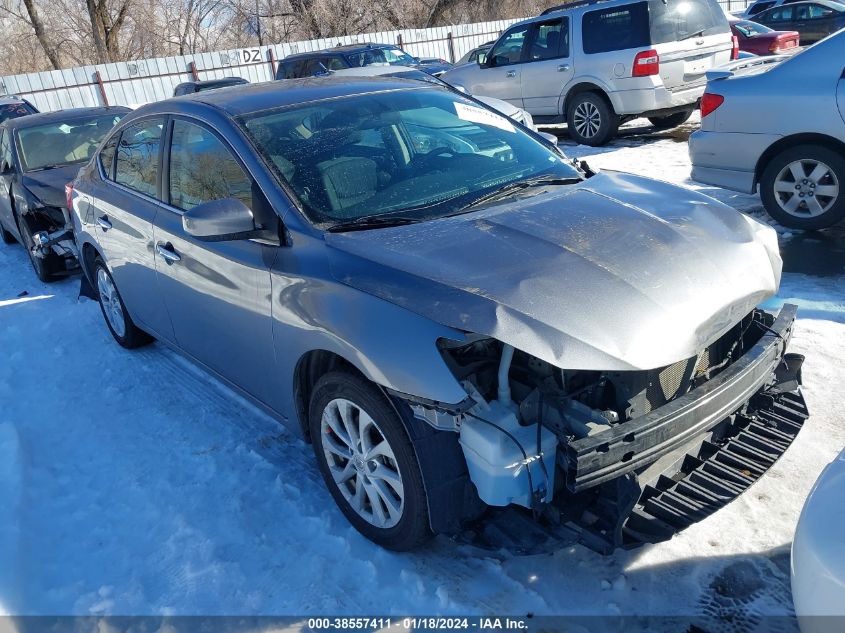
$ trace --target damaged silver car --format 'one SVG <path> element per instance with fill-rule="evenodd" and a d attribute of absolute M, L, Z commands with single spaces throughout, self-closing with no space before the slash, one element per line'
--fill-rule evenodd
<path fill-rule="evenodd" d="M 781 262 L 773 230 L 705 196 L 664 183 L 620 173 L 597 173 L 569 160 L 548 141 L 474 100 L 437 86 L 398 79 L 330 77 L 230 88 L 143 106 L 124 119 L 73 184 L 71 204 L 85 278 L 116 341 L 129 349 L 157 339 L 185 354 L 312 442 L 318 466 L 339 508 L 362 534 L 389 549 L 413 549 L 434 533 L 461 534 L 469 521 L 527 541 L 567 533 L 601 551 L 664 539 L 738 496 L 786 450 L 808 415 L 799 388 L 802 357 L 786 353 L 796 309 L 786 305 L 776 317 L 756 307 L 779 288 Z"/>

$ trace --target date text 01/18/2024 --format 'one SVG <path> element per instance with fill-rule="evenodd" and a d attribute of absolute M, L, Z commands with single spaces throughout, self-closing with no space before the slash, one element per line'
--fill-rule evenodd
<path fill-rule="evenodd" d="M 372 631 L 396 629 L 409 630 L 464 630 L 487 631 L 510 630 L 525 630 L 529 627 L 524 619 L 507 617 L 477 617 L 473 618 L 459 617 L 451 617 L 421 616 L 400 618 L 380 617 L 340 617 L 336 618 L 326 617 L 309 618 L 307 622 L 307 631 L 346 630 Z"/>

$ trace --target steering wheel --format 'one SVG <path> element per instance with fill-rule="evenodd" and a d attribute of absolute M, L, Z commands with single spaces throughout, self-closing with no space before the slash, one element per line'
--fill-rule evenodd
<path fill-rule="evenodd" d="M 414 159 L 417 164 L 426 164 L 434 159 L 447 155 L 452 156 L 456 155 L 458 153 L 451 148 L 446 146 L 438 146 L 426 153 L 419 155 Z"/>

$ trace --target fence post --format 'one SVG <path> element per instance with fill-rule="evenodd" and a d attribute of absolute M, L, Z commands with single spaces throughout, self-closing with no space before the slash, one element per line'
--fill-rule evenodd
<path fill-rule="evenodd" d="M 396 38 L 397 42 L 397 46 L 401 49 L 403 49 L 403 40 L 402 35 L 403 34 L 399 33 Z"/>
<path fill-rule="evenodd" d="M 194 81 L 199 81 L 199 77 L 198 72 L 196 65 L 194 61 L 189 62 L 189 69 L 191 73 L 192 77 Z"/>
<path fill-rule="evenodd" d="M 276 71 L 277 67 L 274 50 L 271 46 L 268 50 L 268 54 L 271 73 L 270 74 L 270 79 L 273 80 L 276 78 Z"/>
<path fill-rule="evenodd" d="M 450 59 L 449 58 L 450 63 L 454 64 L 456 60 L 454 45 L 454 41 L 453 36 L 451 31 L 447 33 L 447 43 Z"/>
<path fill-rule="evenodd" d="M 104 106 L 109 106 L 109 103 L 101 76 L 100 71 L 96 69 L 95 74 L 95 80 L 98 85 L 99 91 L 101 96 L 102 102 Z"/>

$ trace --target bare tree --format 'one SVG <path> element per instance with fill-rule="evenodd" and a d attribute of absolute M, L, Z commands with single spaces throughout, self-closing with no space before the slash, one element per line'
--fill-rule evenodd
<path fill-rule="evenodd" d="M 85 0 L 91 25 L 91 30 L 98 61 L 102 63 L 120 61 L 120 32 L 126 20 L 130 6 L 132 0 L 121 0 L 116 12 L 112 11 L 107 0 Z"/>

